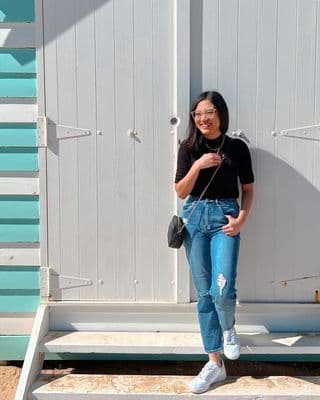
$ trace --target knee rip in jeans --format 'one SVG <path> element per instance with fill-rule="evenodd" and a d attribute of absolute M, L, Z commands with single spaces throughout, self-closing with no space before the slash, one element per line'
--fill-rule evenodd
<path fill-rule="evenodd" d="M 222 292 L 227 282 L 226 279 L 222 273 L 221 272 L 218 276 L 217 280 L 217 284 L 220 290 L 220 296 L 222 296 Z"/>

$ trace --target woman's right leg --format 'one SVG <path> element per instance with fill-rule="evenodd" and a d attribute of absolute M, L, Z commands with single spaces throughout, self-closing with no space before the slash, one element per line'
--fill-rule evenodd
<path fill-rule="evenodd" d="M 184 243 L 194 282 L 198 295 L 198 301 L 197 305 L 200 328 L 204 349 L 208 354 L 209 360 L 204 366 L 199 374 L 191 382 L 190 388 L 193 393 L 203 393 L 207 391 L 212 384 L 220 382 L 226 379 L 226 370 L 220 355 L 220 351 L 222 348 L 222 332 L 214 303 L 210 291 L 211 281 L 212 281 L 210 249 L 210 241 L 208 237 L 198 230 L 192 231 L 192 241 L 189 234 L 190 230 L 190 225 Z"/>
<path fill-rule="evenodd" d="M 198 300 L 197 306 L 200 330 L 205 351 L 209 354 L 219 353 L 222 349 L 222 332 L 217 312 L 210 290 L 212 282 L 212 271 L 210 249 L 210 239 L 205 234 L 198 230 L 188 226 L 188 229 L 184 243 L 188 260 L 190 267 L 194 284 L 197 290 Z"/>

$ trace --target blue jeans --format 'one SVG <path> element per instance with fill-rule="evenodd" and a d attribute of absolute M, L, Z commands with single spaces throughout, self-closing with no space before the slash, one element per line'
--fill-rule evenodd
<path fill-rule="evenodd" d="M 235 322 L 236 291 L 235 286 L 237 265 L 240 241 L 240 234 L 229 236 L 224 233 L 221 227 L 229 222 L 225 215 L 231 215 L 237 218 L 239 211 L 239 206 L 236 199 L 219 199 L 213 200 L 205 199 L 200 201 L 191 216 L 192 207 L 198 199 L 190 195 L 183 207 L 182 218 L 188 220 L 184 242 L 187 257 L 198 296 L 197 308 L 201 334 L 204 348 L 207 353 L 222 351 L 222 332 L 231 328 Z"/>

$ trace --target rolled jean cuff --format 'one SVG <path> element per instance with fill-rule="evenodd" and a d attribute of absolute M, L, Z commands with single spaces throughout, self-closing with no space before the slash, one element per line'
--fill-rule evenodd
<path fill-rule="evenodd" d="M 204 348 L 205 352 L 209 354 L 210 353 L 214 353 L 221 352 L 223 349 L 224 348 L 220 346 L 219 348 L 215 349 L 211 350 L 213 349 L 207 350 L 209 349 Z"/>

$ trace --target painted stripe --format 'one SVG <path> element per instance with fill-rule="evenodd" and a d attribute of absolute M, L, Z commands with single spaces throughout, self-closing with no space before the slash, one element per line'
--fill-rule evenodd
<path fill-rule="evenodd" d="M 37 290 L 40 288 L 40 284 L 39 280 L 40 278 L 39 271 L 39 267 L 33 266 L 21 266 L 17 267 L 9 266 L 0 266 L 0 291 L 5 290 L 9 292 L 11 290 Z"/>
<path fill-rule="evenodd" d="M 0 49 L 0 73 L 36 73 L 36 53 L 35 49 Z"/>
<path fill-rule="evenodd" d="M 35 7 L 34 0 L 1 0 L 0 7 L 0 21 L 4 21 L 27 22 L 31 22 L 35 20 L 34 7 Z"/>
<path fill-rule="evenodd" d="M 22 265 L 27 266 L 31 266 L 40 265 L 40 249 L 36 248 L 0 248 L 0 266 L 5 266 L 11 268 L 13 268 L 8 266 L 20 266 Z"/>
<path fill-rule="evenodd" d="M 0 147 L 37 147 L 37 131 L 36 124 L 18 124 L 0 123 Z"/>
<path fill-rule="evenodd" d="M 36 122 L 37 118 L 37 104 L 0 104 L 0 121 L 3 123 L 15 122 L 16 123 L 23 123 Z"/>
<path fill-rule="evenodd" d="M 25 223 L 17 224 L 0 224 L 0 242 L 6 243 L 15 242 L 39 242 L 39 221 L 37 221 L 33 224 L 29 223 L 29 224 Z"/>
<path fill-rule="evenodd" d="M 37 90 L 36 89 L 36 74 L 16 74 L 0 73 L 0 97 L 16 97 L 14 98 L 23 97 L 36 97 Z"/>
<path fill-rule="evenodd" d="M 0 312 L 35 312 L 40 302 L 39 290 L 4 290 L 0 289 Z"/>
<path fill-rule="evenodd" d="M 0 336 L 0 352 L 2 360 L 23 360 L 25 356 L 30 337 L 31 336 Z"/>
<path fill-rule="evenodd" d="M 9 177 L 0 177 L 0 195 L 39 195 L 39 178 Z"/>
<path fill-rule="evenodd" d="M 2 313 L 0 316 L 0 335 L 30 335 L 31 333 L 35 315 L 34 313 Z"/>
<path fill-rule="evenodd" d="M 16 148 L 0 148 L 0 171 L 38 171 L 38 148 Z"/>
<path fill-rule="evenodd" d="M 47 353 L 45 357 L 46 360 L 125 360 L 149 360 L 153 361 L 158 360 L 164 361 L 168 360 L 175 361 L 204 361 L 208 358 L 205 354 L 195 355 L 177 355 L 155 354 L 73 354 L 65 354 Z M 29 335 L 11 335 L 1 336 L 0 334 L 0 352 L 2 360 L 24 360 L 30 337 Z M 287 355 L 261 354 L 256 355 L 254 354 L 241 356 L 241 360 L 277 362 L 284 361 L 297 362 L 308 361 L 319 362 L 320 359 L 319 354 L 285 354 Z"/>
<path fill-rule="evenodd" d="M 27 219 L 39 219 L 39 196 L 24 196 L 8 195 L 6 196 L 0 196 L 0 219 L 6 220 Z"/>
<path fill-rule="evenodd" d="M 0 23 L 0 47 L 5 48 L 36 48 L 35 37 L 35 27 L 33 23 L 23 24 L 17 23 L 19 24 L 14 24 Z"/>

